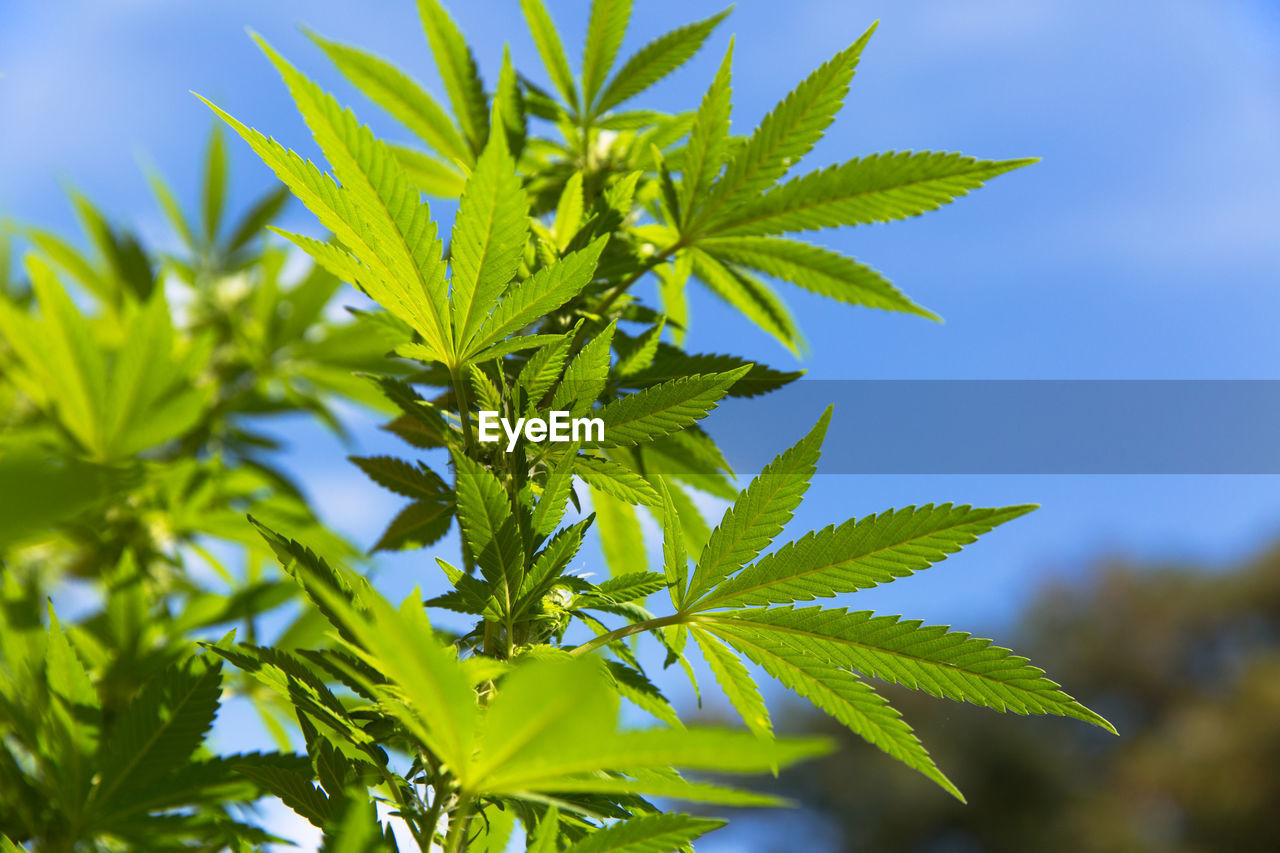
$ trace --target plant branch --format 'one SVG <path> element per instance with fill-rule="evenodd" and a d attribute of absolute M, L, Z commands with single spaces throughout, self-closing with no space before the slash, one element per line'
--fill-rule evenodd
<path fill-rule="evenodd" d="M 467 827 L 469 823 L 471 809 L 473 800 L 468 796 L 464 796 L 460 800 L 458 806 L 450 817 L 449 827 L 444 848 L 444 853 L 457 853 L 465 849 L 465 842 Z"/>
<path fill-rule="evenodd" d="M 633 273 L 609 291 L 599 305 L 595 308 L 595 313 L 603 315 L 623 294 L 643 276 L 667 260 L 680 249 L 684 247 L 683 237 L 669 247 L 654 255 L 650 258 L 648 263 Z"/>
<path fill-rule="evenodd" d="M 676 613 L 665 617 L 657 618 L 631 624 L 599 636 L 588 642 L 576 647 L 567 653 L 572 656 L 581 656 L 618 640 L 638 633 L 676 624 L 690 622 L 695 619 L 692 615 L 684 613 Z"/>

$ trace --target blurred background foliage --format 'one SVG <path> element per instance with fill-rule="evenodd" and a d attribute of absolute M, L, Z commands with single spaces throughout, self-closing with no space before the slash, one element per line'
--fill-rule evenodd
<path fill-rule="evenodd" d="M 1053 719 L 1009 719 L 969 706 L 934 703 L 901 688 L 885 690 L 916 729 L 927 732 L 932 754 L 970 800 L 966 805 L 937 796 L 903 767 L 879 767 L 865 744 L 828 720 L 797 705 L 784 717 L 793 730 L 818 731 L 838 739 L 842 747 L 830 756 L 781 774 L 766 788 L 797 800 L 802 811 L 756 813 L 727 829 L 744 850 L 795 851 L 797 833 L 812 851 L 919 851 L 923 853 L 1173 851 L 1274 851 L 1280 828 L 1280 548 L 1251 561 L 1225 570 L 1186 564 L 1102 563 L 1073 581 L 1048 583 L 1001 638 L 1048 670 L 1116 724 L 1120 738 Z"/>
<path fill-rule="evenodd" d="M 310 642 L 322 623 L 284 608 L 295 598 L 296 584 L 280 579 L 267 544 L 243 521 L 246 513 L 301 531 L 329 558 L 358 562 L 362 556 L 353 545 L 318 522 L 294 479 L 270 457 L 282 445 L 262 427 L 279 416 L 304 414 L 343 437 L 342 406 L 378 405 L 375 386 L 353 378 L 352 372 L 383 365 L 389 345 L 380 324 L 329 305 L 342 283 L 265 240 L 265 229 L 286 206 L 286 193 L 274 188 L 240 211 L 228 210 L 229 157 L 222 135 L 214 130 L 205 147 L 198 211 L 184 212 L 160 174 L 147 175 L 157 201 L 176 237 L 169 252 L 147 245 L 78 191 L 69 194 L 84 233 L 75 238 L 17 224 L 5 225 L 0 318 L 0 561 L 7 632 L 40 618 L 46 599 L 56 600 L 77 653 L 100 671 L 104 713 L 118 712 L 144 683 L 194 650 L 193 641 L 239 628 L 243 637 L 258 637 L 265 614 L 279 613 L 271 628 L 285 645 Z M 269 730 L 287 747 L 281 707 L 245 684 Z M 9 743 L 18 757 L 35 745 Z M 24 249 L 21 265 L 10 257 L 16 245 Z"/>

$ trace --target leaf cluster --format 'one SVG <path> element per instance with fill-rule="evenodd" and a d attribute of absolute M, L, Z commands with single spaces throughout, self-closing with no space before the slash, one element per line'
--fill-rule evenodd
<path fill-rule="evenodd" d="M 767 674 L 897 760 L 961 797 L 873 679 L 1004 712 L 1060 715 L 1111 727 L 1012 651 L 941 625 L 806 603 L 851 594 L 923 571 L 1032 507 L 912 506 L 845 521 L 776 545 L 816 472 L 831 412 L 741 489 L 704 419 L 727 397 L 763 396 L 801 376 L 730 355 L 689 351 L 688 287 L 703 286 L 795 354 L 804 340 L 774 283 L 787 282 L 843 303 L 933 317 L 867 265 L 795 235 L 828 228 L 892 221 L 930 212 L 1029 160 L 990 161 L 931 151 L 876 154 L 793 175 L 838 113 L 874 27 L 807 76 L 746 136 L 730 127 L 732 45 L 697 108 L 673 115 L 635 107 L 635 100 L 701 50 L 726 14 L 672 30 L 618 62 L 632 9 L 629 0 L 593 0 L 578 74 L 541 0 L 520 2 L 550 86 L 517 71 L 505 54 L 492 89 L 460 31 L 438 0 L 417 2 L 448 105 L 383 58 L 315 34 L 311 38 L 354 86 L 418 137 L 414 146 L 388 143 L 259 36 L 325 160 L 317 163 L 206 101 L 319 223 L 316 233 L 271 230 L 287 245 L 253 246 L 285 198 L 271 192 L 229 230 L 221 225 L 226 166 L 221 136 L 210 143 L 201 226 L 189 224 L 162 183 L 156 190 L 188 253 L 163 265 L 198 294 L 198 308 L 176 323 L 164 292 L 122 248 L 108 273 L 31 235 L 43 254 L 99 302 L 85 313 L 44 259 L 28 262 L 32 297 L 5 296 L 0 312 L 29 446 L 13 467 L 48 484 L 68 469 L 93 471 L 111 499 L 86 497 L 73 521 L 100 525 L 123 543 L 86 561 L 112 579 L 102 612 L 69 630 L 28 625 L 21 635 L 48 648 L 44 670 L 21 648 L 3 658 L 36 699 L 14 696 L 4 732 L 18 786 L 61 785 L 64 814 L 24 813 L 20 841 L 64 833 L 129 845 L 140 831 L 239 847 L 265 840 L 226 815 L 226 804 L 268 792 L 324 832 L 325 850 L 395 850 L 397 820 L 421 850 L 505 850 L 518 822 L 530 851 L 680 851 L 722 821 L 662 811 L 653 799 L 745 806 L 777 801 L 684 773 L 744 774 L 775 770 L 826 750 L 825 741 L 775 737 L 757 675 Z M 338 395 L 385 410 L 408 455 L 352 457 L 373 482 L 409 500 L 372 549 L 418 550 L 458 529 L 462 564 L 423 563 L 445 592 L 392 605 L 352 566 L 353 551 L 318 524 L 270 457 L 271 441 L 245 427 L 251 415 L 303 410 L 339 428 L 330 403 Z M 262 708 L 284 744 L 300 733 L 306 756 L 209 758 L 198 751 L 224 676 Z M 695 647 L 746 730 L 688 726 L 660 688 L 651 651 L 696 682 Z M 482 441 L 475 420 L 481 410 L 515 421 L 557 411 L 600 419 L 604 438 L 504 446 Z M 251 570 L 222 596 L 194 585 L 182 565 L 208 535 L 247 545 Z M 257 616 L 300 595 L 301 615 L 271 644 L 259 638 Z M 340 324 L 324 308 L 344 281 L 373 302 Z M 296 250 L 316 264 L 303 282 L 281 286 L 283 259 Z M 646 513 L 662 531 L 661 565 L 651 566 L 641 523 Z M 427 199 L 458 198 L 457 216 L 445 235 Z M 623 698 L 654 719 L 649 729 L 619 726 Z M 604 572 L 574 571 L 592 537 L 601 545 Z M 446 609 L 467 627 L 442 631 L 427 613 Z M 207 628 L 242 621 L 244 635 L 214 640 Z M 715 525 L 703 515 L 708 497 L 730 504 Z M 148 672 L 144 684 L 115 685 L 118 669 Z M 162 762 L 144 763 L 152 737 L 165 746 Z M 274 554 L 280 574 L 261 572 L 263 554 Z M 146 829 L 107 817 L 118 806 Z"/>

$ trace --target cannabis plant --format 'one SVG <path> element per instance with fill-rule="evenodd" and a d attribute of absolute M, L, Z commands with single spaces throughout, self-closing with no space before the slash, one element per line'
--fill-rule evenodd
<path fill-rule="evenodd" d="M 418 137 L 418 145 L 390 145 L 259 37 L 328 164 L 322 167 L 209 103 L 317 219 L 325 234 L 275 233 L 373 301 L 351 330 L 387 355 L 361 367 L 361 380 L 394 414 L 387 428 L 419 453 L 354 459 L 372 480 L 409 500 L 373 547 L 398 550 L 432 547 L 456 525 L 462 564 L 428 557 L 416 564 L 422 586 L 446 589 L 393 604 L 308 531 L 249 510 L 250 520 L 304 599 L 312 629 L 266 645 L 253 636 L 204 637 L 200 651 L 139 692 L 130 728 L 90 712 L 102 690 L 90 675 L 102 662 L 55 623 L 36 641 L 47 657 L 40 697 L 63 741 L 47 775 L 86 791 L 95 839 L 142 844 L 106 817 L 105 801 L 212 846 L 263 840 L 223 810 L 166 811 L 143 793 L 209 777 L 221 802 L 244 802 L 265 789 L 324 832 L 326 850 L 396 850 L 395 824 L 422 850 L 507 850 L 519 823 L 528 851 L 681 850 L 723 821 L 660 809 L 659 802 L 764 805 L 775 801 L 725 784 L 725 775 L 773 771 L 826 749 L 821 740 L 776 737 L 755 676 L 761 671 L 815 704 L 870 743 L 960 797 L 910 727 L 870 684 L 873 678 L 1004 712 L 1061 715 L 1112 728 L 1024 659 L 981 638 L 912 620 L 808 603 L 891 582 L 925 569 L 1031 507 L 981 508 L 945 503 L 899 509 L 826 527 L 775 547 L 815 473 L 831 410 L 739 491 L 723 453 L 699 422 L 727 396 L 763 396 L 800 376 L 732 356 L 689 351 L 687 288 L 703 286 L 795 353 L 804 340 L 770 280 L 787 282 L 848 304 L 934 317 L 869 267 L 793 234 L 900 219 L 934 209 L 1029 160 L 985 161 L 948 153 L 881 153 L 789 178 L 838 112 L 871 31 L 812 72 L 746 137 L 730 131 L 731 46 L 696 110 L 667 115 L 628 104 L 699 51 L 724 14 L 671 31 L 617 63 L 631 10 L 629 0 L 594 0 L 578 75 L 541 0 L 520 3 L 551 85 L 518 72 L 505 54 L 492 90 L 453 20 L 436 0 L 419 0 L 418 8 L 450 109 L 386 60 L 315 34 L 313 40 L 355 86 Z M 162 754 L 192 756 L 216 706 L 221 666 L 276 697 L 294 716 L 306 755 L 199 757 L 124 785 L 114 778 L 150 727 L 170 731 L 180 745 Z M 695 647 L 745 728 L 687 726 L 655 681 L 653 650 L 695 680 Z M 460 197 L 447 245 L 424 197 Z M 650 513 L 662 531 L 661 565 L 649 565 L 637 513 Z M 42 832 L 33 821 L 24 839 L 68 847 L 87 836 Z M 731 504 L 714 526 L 702 517 L 698 492 Z M 572 572 L 593 527 L 605 557 Z M 622 699 L 653 719 L 650 726 L 620 725 Z M 658 297 L 651 305 L 634 286 L 651 277 Z M 44 759 L 36 737 L 16 765 Z M 111 376 L 137 373 L 121 354 Z"/>

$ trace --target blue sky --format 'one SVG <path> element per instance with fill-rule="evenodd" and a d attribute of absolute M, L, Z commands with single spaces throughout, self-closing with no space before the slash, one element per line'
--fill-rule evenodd
<path fill-rule="evenodd" d="M 990 158 L 1040 156 L 1043 162 L 1000 179 L 947 209 L 912 222 L 822 233 L 821 241 L 883 269 L 910 295 L 946 318 L 945 324 L 832 305 L 791 289 L 786 293 L 811 343 L 810 376 L 825 378 L 1275 379 L 1280 353 L 1280 6 L 1261 0 L 1008 0 L 867 2 L 791 0 L 785 4 L 743 0 L 697 60 L 645 96 L 650 105 L 684 109 L 697 103 L 731 34 L 735 34 L 735 128 L 745 133 L 796 81 L 880 19 L 842 114 L 807 162 L 814 167 L 883 149 L 949 149 Z M 312 150 L 281 83 L 243 32 L 251 25 L 392 139 L 409 135 L 354 96 L 297 28 L 300 23 L 396 60 L 436 92 L 440 91 L 411 2 L 198 0 L 68 1 L 5 5 L 0 16 L 0 216 L 69 231 L 72 219 L 59 182 L 71 182 L 160 242 L 167 235 L 135 164 L 143 156 L 173 178 L 184 200 L 195 199 L 197 158 L 211 117 L 187 90 L 207 95 L 242 119 L 303 150 Z M 1226 563 L 1280 537 L 1280 478 L 1256 476 L 821 476 L 795 521 L 797 531 L 896 505 L 937 500 L 1044 505 L 924 576 L 858 597 L 858 605 L 996 629 L 1047 575 L 1071 575 L 1102 555 Z M 342 461 L 343 450 L 316 433 L 303 431 L 290 457 L 320 506 L 342 528 L 366 543 L 397 504 Z M 505 40 L 517 65 L 539 80 L 542 72 L 513 0 L 474 0 L 451 5 L 491 81 Z M 692 348 L 742 352 L 778 367 L 793 363 L 788 354 L 705 297 L 695 296 Z M 715 12 L 719 3 L 645 1 L 624 47 L 626 53 L 667 27 Z M 253 197 L 270 179 L 245 150 L 235 148 L 234 197 Z M 585 28 L 585 2 L 547 2 L 573 52 Z M 421 555 L 392 561 L 381 575 L 395 592 L 410 586 Z M 366 447 L 394 448 L 370 428 L 358 431 Z"/>

